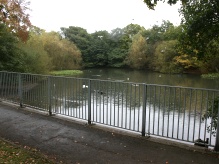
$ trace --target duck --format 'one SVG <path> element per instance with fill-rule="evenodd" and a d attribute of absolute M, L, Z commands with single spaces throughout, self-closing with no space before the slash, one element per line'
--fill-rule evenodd
<path fill-rule="evenodd" d="M 209 142 L 209 138 L 206 138 L 206 141 L 203 140 L 199 138 L 200 139 L 196 139 L 195 142 L 196 144 L 196 142 L 199 143 L 204 143 L 208 144 Z"/>
<path fill-rule="evenodd" d="M 206 140 L 203 140 L 199 138 L 200 139 L 196 139 L 194 142 L 196 143 L 194 145 L 205 147 L 208 147 L 209 139 L 210 138 L 206 138 Z"/>
<path fill-rule="evenodd" d="M 99 90 L 94 90 L 94 92 L 95 92 L 102 95 L 104 94 L 104 92 Z"/>
<path fill-rule="evenodd" d="M 84 88 L 88 88 L 88 85 L 82 85 L 83 90 Z"/>

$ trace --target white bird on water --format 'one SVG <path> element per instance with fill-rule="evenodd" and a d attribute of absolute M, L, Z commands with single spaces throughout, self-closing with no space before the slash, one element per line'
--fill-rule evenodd
<path fill-rule="evenodd" d="M 84 89 L 89 87 L 86 85 L 82 85 L 83 90 Z"/>

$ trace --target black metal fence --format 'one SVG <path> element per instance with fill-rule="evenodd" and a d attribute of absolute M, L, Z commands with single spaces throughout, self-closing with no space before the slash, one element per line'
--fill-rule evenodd
<path fill-rule="evenodd" d="M 213 146 L 218 152 L 219 148 L 218 120 L 219 110 L 219 90 L 183 87 L 148 84 L 125 82 L 117 81 L 101 80 L 67 77 L 50 76 L 7 72 L 0 72 L 0 100 L 8 101 L 48 112 L 50 114 L 63 115 L 74 118 L 85 120 L 90 124 L 97 123 L 141 133 L 142 136 L 149 135 L 153 135 L 186 142 L 195 143 L 197 139 L 203 139 L 205 146 Z"/>

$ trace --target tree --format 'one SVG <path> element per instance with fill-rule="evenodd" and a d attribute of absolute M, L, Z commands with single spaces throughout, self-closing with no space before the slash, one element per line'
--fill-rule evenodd
<path fill-rule="evenodd" d="M 10 30 L 12 32 L 16 34 L 22 41 L 26 41 L 28 37 L 28 29 L 31 25 L 30 21 L 29 20 L 29 16 L 26 12 L 28 9 L 29 2 L 26 2 L 26 0 L 0 0 L 0 23 L 2 23 L 6 25 Z"/>
<path fill-rule="evenodd" d="M 90 34 L 88 34 L 86 30 L 80 27 L 71 26 L 68 28 L 61 28 L 62 34 L 67 39 L 72 42 L 80 49 L 82 56 L 83 60 L 85 63 L 89 63 L 92 58 L 92 57 L 88 51 L 91 44 L 91 38 Z"/>
<path fill-rule="evenodd" d="M 90 56 L 92 56 L 89 66 L 107 66 L 108 64 L 108 55 L 111 49 L 110 46 L 110 36 L 108 32 L 106 31 L 98 31 L 96 32 L 91 34 L 91 43 L 89 49 Z"/>
<path fill-rule="evenodd" d="M 183 16 L 182 20 L 182 24 L 184 31 L 183 36 L 182 34 L 181 42 L 184 46 L 184 50 L 189 44 L 190 51 L 197 50 L 199 58 L 205 57 L 203 56 L 206 55 L 206 50 L 209 43 L 213 40 L 219 37 L 219 1 L 217 0 L 195 0 L 193 1 L 189 1 L 182 6 L 180 12 Z"/>
<path fill-rule="evenodd" d="M 186 53 L 190 55 L 195 56 L 194 50 L 198 52 L 197 54 L 199 58 L 203 58 L 206 54 L 206 50 L 209 43 L 210 42 L 219 36 L 219 1 L 217 0 L 200 0 L 168 0 L 162 2 L 166 2 L 171 5 L 175 4 L 179 1 L 181 1 L 182 5 L 181 6 L 180 13 L 182 16 L 182 21 L 183 33 L 180 40 L 182 47 L 182 49 L 184 49 Z M 150 9 L 154 9 L 158 1 L 163 1 L 161 0 L 144 0 L 144 1 Z"/>
<path fill-rule="evenodd" d="M 140 69 L 145 68 L 145 67 L 147 63 L 147 45 L 146 41 L 142 35 L 140 34 L 136 34 L 133 38 L 132 44 L 129 50 L 129 53 L 127 59 L 126 57 L 126 61 L 127 65 L 131 67 L 131 68 Z"/>
<path fill-rule="evenodd" d="M 44 49 L 48 54 L 52 61 L 53 68 L 56 70 L 69 69 L 77 69 L 81 68 L 81 61 L 82 63 L 81 53 L 76 46 L 76 45 L 68 40 L 62 38 L 58 33 L 54 32 L 49 32 L 51 33 L 43 33 L 43 34 L 39 36 L 43 44 Z"/>
<path fill-rule="evenodd" d="M 188 1 L 190 0 L 165 0 L 167 1 L 163 0 L 144 0 L 144 4 L 145 2 L 146 4 L 147 5 L 149 9 L 153 9 L 154 11 L 154 7 L 158 4 L 156 3 L 160 1 L 166 2 L 171 5 L 175 4 L 179 1 L 183 2 L 181 3 L 183 4 L 187 2 Z"/>
<path fill-rule="evenodd" d="M 39 36 L 32 34 L 31 34 L 28 40 L 24 43 L 25 42 L 20 42 L 18 45 L 21 50 L 22 50 L 21 59 L 22 59 L 19 66 L 23 73 L 24 72 L 41 74 L 47 73 L 52 70 L 52 66 L 51 59 L 48 55 L 48 53 L 44 50 L 43 43 Z"/>
<path fill-rule="evenodd" d="M 123 40 L 124 34 L 124 29 L 118 28 L 111 30 L 109 41 L 110 50 L 108 54 L 108 66 L 111 67 L 115 67 L 119 68 L 124 66 L 124 60 L 127 55 L 128 49 L 124 47 L 127 47 L 127 43 Z"/>
<path fill-rule="evenodd" d="M 178 56 L 177 47 L 177 41 L 175 40 L 172 40 L 168 41 L 164 41 L 159 44 L 156 48 L 154 56 L 154 60 L 153 64 L 155 71 L 158 71 L 164 73 L 178 73 L 182 71 L 183 70 L 180 70 L 174 62 L 174 57 Z"/>
<path fill-rule="evenodd" d="M 154 26 L 150 29 L 143 31 L 142 35 L 143 35 L 149 44 L 154 44 L 161 41 L 166 40 L 174 40 L 178 38 L 179 36 L 179 32 L 178 28 L 173 25 L 170 21 L 167 21 L 163 20 L 161 24 L 162 25 L 152 25 Z"/>
<path fill-rule="evenodd" d="M 206 48 L 205 50 L 205 54 L 202 61 L 203 61 L 203 65 L 202 70 L 204 67 L 206 71 L 209 72 L 219 72 L 219 64 L 218 66 L 219 60 L 219 37 L 217 38 L 216 38 L 212 40 L 208 43 Z"/>
<path fill-rule="evenodd" d="M 18 41 L 16 37 L 10 32 L 9 32 L 7 28 L 4 24 L 0 24 L 0 60 L 0 70 L 17 71 L 16 69 L 19 64 L 19 54 L 20 52 L 16 45 Z"/>

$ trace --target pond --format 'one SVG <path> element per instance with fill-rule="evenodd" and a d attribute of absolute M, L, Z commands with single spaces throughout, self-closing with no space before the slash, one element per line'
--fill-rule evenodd
<path fill-rule="evenodd" d="M 211 126 L 214 120 L 210 118 L 203 120 L 203 116 L 208 112 L 214 113 L 218 111 L 211 105 L 217 103 L 219 95 L 218 86 L 218 80 L 203 79 L 198 75 L 173 75 L 163 74 L 147 71 L 138 71 L 123 69 L 87 69 L 83 74 L 73 78 L 69 77 L 52 77 L 28 74 L 4 73 L 1 76 L 2 86 L 3 90 L 0 96 L 6 99 L 18 102 L 17 87 L 21 87 L 22 90 L 21 99 L 24 106 L 29 106 L 46 111 L 51 110 L 51 112 L 58 115 L 62 115 L 105 125 L 128 130 L 139 132 L 145 131 L 147 135 L 152 135 L 194 143 L 195 139 L 200 138 L 204 140 L 209 139 L 209 145 L 215 146 L 214 126 Z M 20 86 L 17 82 L 18 76 L 20 80 Z M 187 87 L 194 87 L 199 89 L 189 88 Z M 181 87 L 172 87 L 174 86 L 183 86 Z M 200 89 L 201 88 L 209 88 L 207 89 Z"/>
<path fill-rule="evenodd" d="M 155 72 L 145 70 L 141 70 L 121 69 L 109 69 L 103 68 L 105 69 L 88 69 L 84 70 L 82 75 L 78 75 L 77 77 L 107 80 L 119 80 L 127 82 L 127 81 L 131 82 L 140 83 L 154 84 L 165 85 L 177 86 L 190 87 L 200 88 L 215 89 L 219 89 L 219 80 L 208 79 L 204 79 L 200 76 L 202 75 L 186 74 L 163 74 Z"/>

